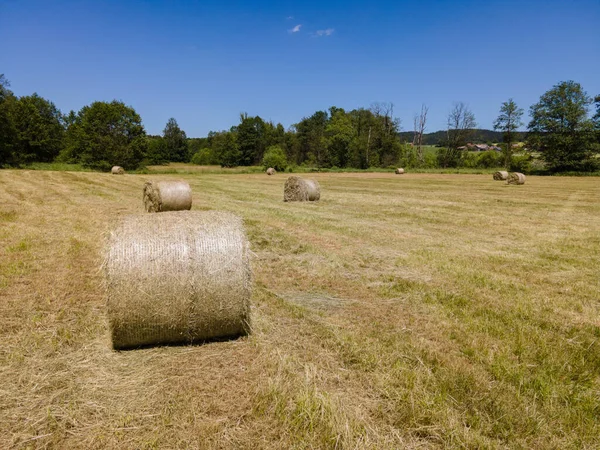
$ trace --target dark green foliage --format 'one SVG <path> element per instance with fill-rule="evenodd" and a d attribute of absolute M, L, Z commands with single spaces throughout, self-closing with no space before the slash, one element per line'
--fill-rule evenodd
<path fill-rule="evenodd" d="M 17 136 L 15 127 L 11 119 L 11 111 L 16 100 L 13 94 L 8 88 L 10 84 L 3 74 L 0 74 L 0 167 L 13 163 L 13 147 Z"/>
<path fill-rule="evenodd" d="M 555 171 L 576 170 L 586 171 L 592 163 L 591 144 L 594 138 L 593 133 L 593 122 L 588 119 L 588 109 L 592 101 L 580 84 L 573 81 L 566 81 L 558 84 L 541 96 L 540 101 L 530 108 L 531 121 L 529 125 L 529 129 L 543 154 L 544 159 L 550 169 Z"/>
<path fill-rule="evenodd" d="M 178 127 L 177 121 L 173 118 L 170 118 L 167 123 L 163 131 L 163 139 L 169 161 L 178 162 L 185 162 L 189 161 L 187 138 L 186 133 Z"/>
<path fill-rule="evenodd" d="M 229 132 L 223 132 L 212 135 L 212 139 L 213 149 L 217 163 L 224 167 L 237 167 L 241 158 L 241 154 L 238 147 L 236 134 L 230 130 Z"/>
<path fill-rule="evenodd" d="M 15 165 L 36 161 L 43 162 L 50 162 L 57 156 L 63 144 L 64 130 L 62 115 L 53 103 L 36 94 L 16 98 L 8 88 L 8 82 L 0 74 L 0 165 L 8 164 Z"/>
<path fill-rule="evenodd" d="M 146 158 L 147 163 L 156 165 L 165 164 L 170 161 L 170 154 L 167 147 L 167 144 L 164 138 L 160 136 L 148 136 L 148 142 L 146 154 Z"/>
<path fill-rule="evenodd" d="M 237 143 L 240 154 L 238 165 L 248 166 L 258 163 L 262 158 L 265 148 L 265 122 L 259 117 L 249 117 L 247 113 L 240 114 L 240 123 L 237 127 Z"/>
<path fill-rule="evenodd" d="M 262 163 L 264 168 L 267 169 L 271 167 L 278 171 L 284 171 L 287 167 L 287 159 L 284 151 L 279 145 L 275 145 L 269 147 L 265 153 L 263 159 Z"/>
<path fill-rule="evenodd" d="M 140 117 L 132 107 L 128 107 L 123 103 L 115 100 L 111 102 L 96 102 L 82 108 L 73 122 L 68 128 L 66 137 L 67 145 L 59 158 L 64 162 L 79 163 L 87 167 L 103 170 L 109 170 L 113 165 L 118 165 L 128 169 L 136 169 L 139 165 L 147 151 L 148 144 L 145 131 Z"/>
<path fill-rule="evenodd" d="M 53 103 L 37 95 L 20 97 L 14 104 L 14 109 L 12 113 L 12 120 L 17 132 L 16 141 L 13 150 L 16 159 L 18 163 L 43 162 L 50 162 L 58 155 L 63 145 L 65 130 L 62 123 L 62 115 Z"/>

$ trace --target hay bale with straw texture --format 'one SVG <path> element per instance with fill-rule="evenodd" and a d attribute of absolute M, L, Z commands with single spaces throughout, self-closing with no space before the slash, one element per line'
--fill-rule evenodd
<path fill-rule="evenodd" d="M 513 172 L 515 173 L 510 173 L 508 176 L 507 183 L 510 185 L 523 185 L 525 182 L 525 175 L 521 173 Z"/>
<path fill-rule="evenodd" d="M 320 198 L 320 188 L 319 183 L 315 180 L 305 179 L 295 176 L 290 176 L 286 181 L 284 187 L 284 202 L 295 201 L 318 201 Z"/>
<path fill-rule="evenodd" d="M 249 246 L 241 219 L 232 213 L 212 211 L 194 211 L 190 212 L 173 212 L 157 215 L 133 215 L 124 217 L 111 234 L 104 268 L 107 288 L 107 309 L 112 342 L 115 349 L 135 348 L 140 346 L 199 342 L 207 339 L 243 335 L 249 332 L 250 299 L 252 290 Z"/>
<path fill-rule="evenodd" d="M 508 179 L 508 172 L 506 171 L 498 171 L 493 174 L 493 179 L 497 181 L 503 181 Z"/>
<path fill-rule="evenodd" d="M 276 172 L 274 168 L 268 168 L 266 172 L 268 176 L 269 175 L 270 177 L 270 175 L 274 175 Z"/>
<path fill-rule="evenodd" d="M 145 183 L 143 194 L 143 200 L 145 208 L 147 212 L 158 212 L 171 211 L 190 210 L 192 205 L 192 192 L 188 183 L 184 181 L 150 181 Z"/>
<path fill-rule="evenodd" d="M 404 174 L 405 172 L 403 168 L 396 168 L 395 170 L 395 174 Z"/>
<path fill-rule="evenodd" d="M 111 174 L 119 174 L 121 175 L 125 173 L 125 171 L 122 167 L 118 166 L 113 166 L 111 170 Z"/>

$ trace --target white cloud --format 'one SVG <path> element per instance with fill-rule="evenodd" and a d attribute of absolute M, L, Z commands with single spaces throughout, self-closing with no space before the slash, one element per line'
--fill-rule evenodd
<path fill-rule="evenodd" d="M 318 30 L 313 34 L 318 37 L 327 36 L 331 36 L 334 32 L 335 30 L 332 28 L 327 28 L 329 29 L 322 30 Z"/>
<path fill-rule="evenodd" d="M 294 18 L 294 16 L 289 16 L 288 15 L 287 20 L 293 20 Z"/>
<path fill-rule="evenodd" d="M 295 33 L 299 32 L 302 26 L 303 25 L 299 24 L 292 28 L 293 29 L 287 30 L 291 33 Z"/>

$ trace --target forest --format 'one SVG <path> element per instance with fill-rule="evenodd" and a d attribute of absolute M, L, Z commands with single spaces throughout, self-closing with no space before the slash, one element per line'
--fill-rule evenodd
<path fill-rule="evenodd" d="M 174 118 L 168 120 L 161 136 L 147 135 L 141 117 L 133 108 L 120 101 L 96 101 L 77 112 L 62 113 L 53 102 L 35 93 L 19 97 L 12 92 L 7 78 L 0 74 L 0 167 L 22 167 L 35 162 L 55 162 L 72 163 L 104 172 L 115 164 L 131 170 L 150 165 L 178 162 L 229 167 L 261 165 L 281 170 L 303 165 L 315 169 L 346 168 L 358 169 L 402 167 L 415 168 L 502 167 L 526 172 L 534 167 L 539 171 L 555 172 L 568 171 L 594 172 L 600 169 L 600 95 L 592 98 L 574 81 L 560 82 L 543 94 L 529 110 L 531 119 L 524 132 L 523 111 L 511 98 L 501 105 L 493 130 L 478 129 L 474 113 L 462 102 L 454 103 L 449 111 L 446 130 L 426 133 L 428 108 L 425 104 L 403 131 L 400 119 L 394 116 L 394 103 L 374 103 L 368 107 L 349 110 L 334 106 L 301 119 L 287 129 L 282 124 L 266 121 L 260 117 L 241 113 L 238 122 L 226 130 L 212 131 L 205 137 L 188 137 Z M 498 143 L 498 149 L 476 153 L 468 151 L 467 143 Z"/>

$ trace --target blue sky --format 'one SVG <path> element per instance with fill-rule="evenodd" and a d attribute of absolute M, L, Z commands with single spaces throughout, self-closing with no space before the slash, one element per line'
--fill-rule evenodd
<path fill-rule="evenodd" d="M 77 110 L 93 101 L 118 99 L 134 107 L 142 117 L 148 134 L 160 134 L 167 120 L 173 116 L 190 137 L 200 137 L 212 130 L 226 129 L 238 122 L 240 111 L 289 126 L 318 110 L 334 105 L 348 110 L 380 101 L 392 102 L 405 130 L 412 130 L 412 118 L 423 102 L 430 107 L 428 132 L 445 128 L 446 116 L 454 101 L 464 101 L 473 110 L 480 128 L 491 128 L 502 102 L 511 97 L 526 110 L 547 90 L 560 81 L 572 79 L 580 83 L 590 95 L 600 95 L 600 0 L 549 1 L 370 1 L 264 1 L 254 2 L 200 1 L 56 1 L 0 0 L 0 71 L 11 81 L 11 88 L 18 96 L 36 92 L 54 102 L 62 111 Z"/>

